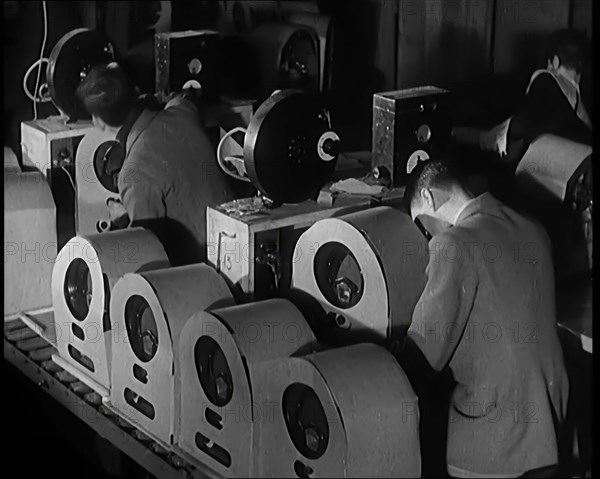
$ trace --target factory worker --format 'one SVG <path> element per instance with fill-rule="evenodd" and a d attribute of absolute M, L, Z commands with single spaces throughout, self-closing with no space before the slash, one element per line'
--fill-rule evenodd
<path fill-rule="evenodd" d="M 403 342 L 391 348 L 418 391 L 424 391 L 418 381 L 450 370 L 455 382 L 449 407 L 446 455 L 448 474 L 453 477 L 519 477 L 526 473 L 530 477 L 542 477 L 558 463 L 558 433 L 560 424 L 565 416 L 568 396 L 568 381 L 558 336 L 555 311 L 554 273 L 549 238 L 538 224 L 507 207 L 487 192 L 475 197 L 464 184 L 464 175 L 449 162 L 441 159 L 420 163 L 413 173 L 406 194 L 412 218 L 439 225 L 429 244 L 426 286 L 414 310 L 411 326 Z"/>
<path fill-rule="evenodd" d="M 585 144 L 592 144 L 592 122 L 581 99 L 580 84 L 582 70 L 587 57 L 587 38 L 575 30 L 560 30 L 551 37 L 546 55 L 547 63 L 546 68 L 534 72 L 529 82 L 523 103 L 512 116 L 488 131 L 484 131 L 456 128 L 454 132 L 456 138 L 467 143 L 476 143 L 484 150 L 491 151 L 502 157 L 506 157 L 514 168 L 531 142 L 537 137 L 543 134 L 552 134 Z"/>
<path fill-rule="evenodd" d="M 228 181 L 216 163 L 215 150 L 202 124 L 196 104 L 184 95 L 175 96 L 163 106 L 158 104 L 155 97 L 138 98 L 134 85 L 122 67 L 115 62 L 108 64 L 94 66 L 78 88 L 77 94 L 92 118 L 95 127 L 117 134 L 122 146 L 119 153 L 110 152 L 107 163 L 118 177 L 117 184 L 121 200 L 108 203 L 113 229 L 158 219 L 165 220 L 166 229 L 177 235 L 182 261 L 188 263 L 205 260 L 206 251 L 206 207 L 235 199 Z"/>

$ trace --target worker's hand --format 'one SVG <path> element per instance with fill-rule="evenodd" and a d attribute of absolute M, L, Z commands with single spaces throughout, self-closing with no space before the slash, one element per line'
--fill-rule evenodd
<path fill-rule="evenodd" d="M 479 137 L 479 144 L 481 148 L 486 151 L 492 151 L 502 157 L 507 156 L 507 142 L 508 130 L 510 119 L 509 119 L 504 122 L 489 130 L 481 133 Z"/>
<path fill-rule="evenodd" d="M 109 215 L 109 219 L 112 225 L 119 225 L 123 224 L 127 225 L 129 223 L 129 219 L 126 211 L 123 205 L 119 199 L 109 198 L 106 203 L 108 208 Z"/>
<path fill-rule="evenodd" d="M 479 144 L 481 149 L 485 151 L 492 151 L 501 156 L 506 155 L 506 141 L 502 144 L 495 131 L 492 130 L 484 132 L 480 135 Z"/>

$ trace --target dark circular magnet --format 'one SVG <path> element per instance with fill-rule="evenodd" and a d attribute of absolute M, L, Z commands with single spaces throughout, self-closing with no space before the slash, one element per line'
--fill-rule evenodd
<path fill-rule="evenodd" d="M 47 69 L 47 80 L 51 98 L 59 110 L 68 115 L 71 120 L 88 119 L 89 116 L 75 94 L 78 86 L 93 66 L 114 61 L 114 49 L 108 37 L 100 31 L 83 28 L 74 30 L 64 35 L 53 48 L 49 58 Z"/>
<path fill-rule="evenodd" d="M 82 258 L 76 258 L 69 266 L 66 273 L 64 285 L 64 292 L 66 303 L 71 313 L 76 320 L 82 321 L 88 316 L 92 295 L 92 284 L 90 272 L 87 264 Z"/>
<path fill-rule="evenodd" d="M 156 354 L 158 347 L 158 329 L 155 317 L 149 304 L 142 296 L 134 295 L 129 298 L 125 306 L 125 319 L 127 335 L 134 353 L 139 360 L 145 363 L 149 362 Z"/>
<path fill-rule="evenodd" d="M 364 290 L 364 281 L 360 267 L 352 252 L 344 245 L 338 242 L 329 242 L 319 248 L 314 258 L 315 279 L 321 292 L 328 302 L 341 309 L 348 309 L 355 306 L 361 300 Z M 337 326 L 345 329 L 350 326 L 345 324 L 345 318 L 343 316 L 334 318 Z"/>
<path fill-rule="evenodd" d="M 282 410 L 289 436 L 297 450 L 306 458 L 312 460 L 319 459 L 326 452 L 329 441 L 329 428 L 328 419 L 320 399 L 311 387 L 300 383 L 293 383 L 285 389 L 282 399 Z"/>
<path fill-rule="evenodd" d="M 208 399 L 217 407 L 224 407 L 229 403 L 233 395 L 233 378 L 225 354 L 217 342 L 209 336 L 202 336 L 196 343 L 194 350 L 195 363 L 198 376 L 201 386 Z"/>
<path fill-rule="evenodd" d="M 261 105 L 253 117 L 247 130 L 244 145 L 244 157 L 248 175 L 254 185 L 264 195 L 276 203 L 297 203 L 314 197 L 330 178 L 336 166 L 337 155 L 324 159 L 319 153 L 319 141 L 323 135 L 331 131 L 323 105 L 312 95 L 295 90 L 284 90 L 274 94 Z M 329 145 L 329 151 L 337 153 L 340 146 Z"/>
<path fill-rule="evenodd" d="M 124 160 L 124 153 L 122 145 L 117 141 L 112 140 L 103 143 L 95 150 L 93 162 L 95 174 L 102 186 L 109 191 L 113 193 L 118 193 L 118 175 L 122 167 Z"/>

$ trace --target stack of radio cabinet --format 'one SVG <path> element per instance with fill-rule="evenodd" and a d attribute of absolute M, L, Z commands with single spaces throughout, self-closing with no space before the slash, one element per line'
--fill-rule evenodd
<path fill-rule="evenodd" d="M 311 207 L 286 219 L 290 223 L 304 222 L 294 240 L 282 243 L 275 254 L 288 258 L 291 271 L 289 289 L 266 298 L 251 293 L 241 300 L 234 295 L 231 272 L 209 263 L 172 267 L 161 241 L 149 230 L 141 227 L 74 236 L 60 251 L 52 274 L 52 294 L 57 334 L 56 362 L 100 395 L 105 406 L 167 450 L 176 453 L 191 464 L 222 477 L 419 477 L 421 473 L 418 400 L 407 378 L 385 345 L 405 332 L 425 281 L 427 241 L 407 214 L 387 206 L 372 208 L 364 201 L 346 214 L 335 208 Z M 221 239 L 228 232 L 217 229 L 227 224 L 208 221 L 208 234 Z M 312 309 L 295 300 L 297 294 L 311 299 Z M 272 210 L 277 217 L 295 205 L 283 205 Z M 259 291 L 261 278 L 257 276 L 251 287 Z M 264 230 L 272 215 L 260 220 Z M 241 236 L 233 241 L 243 242 L 248 239 Z M 237 261 L 255 261 L 252 256 Z M 290 95 L 283 92 L 281 102 Z"/>
<path fill-rule="evenodd" d="M 219 477 L 415 477 L 421 476 L 418 401 L 404 372 L 383 344 L 396 327 L 410 322 L 410 311 L 418 297 L 414 276 L 425 272 L 417 250 L 418 234 L 399 212 L 382 206 L 338 218 L 318 221 L 301 236 L 296 248 L 317 237 L 323 241 L 314 255 L 294 266 L 293 286 L 317 299 L 325 313 L 308 318 L 290 299 L 279 298 L 236 304 L 224 278 L 212 267 L 203 263 L 171 268 L 163 248 L 151 232 L 141 228 L 74 237 L 62 250 L 55 265 L 52 285 L 58 348 L 54 360 L 102 396 L 103 404 L 168 450 L 178 454 L 192 464 L 212 470 Z M 397 220 L 398 231 L 404 243 L 395 243 L 393 249 L 384 248 L 382 221 Z M 344 346 L 334 346 L 314 333 L 322 328 L 311 325 L 315 318 L 326 323 Z M 321 262 L 336 269 L 339 283 L 321 280 Z M 350 286 L 357 273 L 363 285 Z M 403 291 L 400 299 L 392 299 L 391 291 Z"/>
<path fill-rule="evenodd" d="M 330 125 L 329 113 L 312 97 L 291 90 L 274 92 L 257 110 L 247 126 L 242 152 L 245 177 L 268 201 L 257 207 L 258 197 L 231 205 L 207 208 L 207 262 L 174 267 L 164 245 L 155 233 L 141 226 L 111 232 L 106 203 L 118 193 L 103 168 L 115 137 L 91 130 L 78 139 L 91 124 L 57 124 L 59 138 L 37 134 L 31 126 L 24 124 L 24 157 L 46 155 L 40 172 L 22 172 L 14 155 L 5 149 L 5 317 L 25 312 L 53 312 L 57 364 L 101 396 L 103 405 L 167 450 L 217 477 L 421 477 L 418 399 L 405 373 L 385 346 L 404 337 L 426 281 L 428 241 L 406 213 L 388 206 L 371 207 L 370 200 L 355 201 L 350 208 L 322 207 L 306 200 L 314 198 L 334 173 L 340 141 Z M 444 110 L 448 92 L 432 86 L 374 95 L 372 167 L 379 177 L 394 187 L 404 181 L 414 166 L 442 148 L 450 130 L 439 110 Z M 215 55 L 216 32 L 165 33 L 157 36 L 157 90 L 168 93 L 187 84 L 198 84 L 209 98 L 218 98 Z M 92 60 L 114 60 L 110 41 L 87 30 L 75 30 L 61 39 L 51 54 L 50 65 L 65 57 L 84 68 L 50 69 L 52 101 L 67 112 L 72 107 L 73 89 Z M 590 151 L 573 144 L 564 148 L 575 159 L 559 172 L 538 167 L 555 138 L 544 138 L 516 174 L 525 184 L 541 180 L 551 195 L 564 201 L 574 187 L 565 177 L 579 177 L 589 166 Z M 77 234 L 57 252 L 56 206 L 49 170 L 75 168 Z M 260 12 L 249 2 L 235 2 L 241 21 L 255 19 Z M 306 13 L 296 12 L 295 21 L 303 24 Z M 327 38 L 328 25 L 322 25 L 320 36 Z M 277 284 L 289 273 L 289 286 Z M 321 70 L 319 85 L 326 83 Z"/>
<path fill-rule="evenodd" d="M 384 346 L 404 332 L 425 281 L 426 240 L 406 214 L 388 207 L 370 208 L 370 200 L 359 201 L 347 211 L 315 205 L 295 208 L 317 194 L 336 167 L 339 139 L 331 129 L 328 112 L 299 91 L 278 92 L 261 106 L 248 126 L 243 151 L 249 177 L 259 192 L 282 206 L 256 212 L 254 226 L 239 231 L 280 234 L 285 228 L 298 227 L 288 239 L 264 251 L 275 271 L 285 257 L 289 267 L 289 289 L 271 291 L 271 297 L 260 297 L 262 279 L 253 267 L 241 268 L 253 275 L 243 300 L 236 294 L 234 277 L 222 267 L 220 251 L 215 265 L 199 263 L 175 267 L 156 233 L 141 227 L 112 231 L 100 225 L 107 199 L 117 193 L 102 183 L 93 187 L 93 215 L 88 204 L 81 200 L 77 234 L 46 263 L 34 265 L 46 282 L 38 298 L 26 298 L 14 311 L 47 307 L 51 297 L 56 335 L 55 362 L 101 396 L 103 405 L 163 447 L 202 469 L 224 477 L 421 477 L 418 400 L 403 370 Z M 83 138 L 76 156 L 76 171 L 96 170 L 114 139 L 92 131 Z M 232 238 L 208 215 L 207 236 L 230 242 Z M 46 181 L 39 184 L 49 210 L 54 211 Z M 31 230 L 13 232 L 5 241 L 20 242 Z M 237 260 L 258 265 L 259 257 L 252 254 Z M 311 309 L 293 298 L 296 293 L 311 300 Z M 248 219 L 220 210 L 240 225 Z M 66 37 L 70 42 L 90 32 L 79 31 Z M 36 219 L 32 227 L 42 232 L 49 228 Z M 286 140 L 266 149 L 273 136 Z M 242 250 L 249 238 L 236 237 Z M 49 243 L 57 234 L 51 227 Z M 209 63 L 203 75 L 211 76 Z"/>

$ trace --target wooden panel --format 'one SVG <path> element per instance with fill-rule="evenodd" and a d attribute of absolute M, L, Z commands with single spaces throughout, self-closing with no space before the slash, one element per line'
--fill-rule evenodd
<path fill-rule="evenodd" d="M 591 38 L 593 30 L 592 22 L 593 18 L 592 11 L 592 0 L 571 0 L 571 25 L 573 28 L 580 29 L 586 32 L 589 38 Z"/>
<path fill-rule="evenodd" d="M 591 42 L 593 31 L 592 0 L 571 0 L 571 16 L 570 27 L 585 31 Z M 588 112 L 593 120 L 593 84 L 594 84 L 592 67 L 584 69 L 581 84 L 581 93 L 583 102 Z"/>
<path fill-rule="evenodd" d="M 437 43 L 431 46 L 438 68 L 435 72 L 436 83 L 442 87 L 452 87 L 459 83 L 466 81 L 484 77 L 490 71 L 490 54 L 493 8 L 493 2 L 489 0 L 462 0 L 460 1 L 443 1 L 442 6 L 442 22 Z"/>
<path fill-rule="evenodd" d="M 375 66 L 381 73 L 383 77 L 382 86 L 382 90 L 391 90 L 395 88 L 397 71 L 396 70 L 397 44 L 397 18 L 399 1 L 395 0 L 379 0 L 379 9 L 375 56 Z"/>
<path fill-rule="evenodd" d="M 441 87 L 451 87 L 463 81 L 482 77 L 488 74 L 489 68 L 493 7 L 493 0 L 421 0 L 417 1 L 401 0 L 398 18 L 398 59 L 397 88 L 404 88 L 428 84 L 434 84 Z"/>
<path fill-rule="evenodd" d="M 105 30 L 107 35 L 113 42 L 118 57 L 122 56 L 128 51 L 130 44 L 130 26 L 131 2 L 115 1 L 107 1 L 105 13 Z"/>
<path fill-rule="evenodd" d="M 96 1 L 81 1 L 77 2 L 77 6 L 80 12 L 82 20 L 82 25 L 86 28 L 92 29 L 96 29 L 97 25 L 97 8 Z"/>
<path fill-rule="evenodd" d="M 425 5 L 425 0 L 413 1 L 405 1 L 400 1 L 398 17 L 398 42 L 397 71 L 396 84 L 397 88 L 407 88 L 419 85 L 426 78 L 425 49 L 425 16 L 422 11 Z"/>
<path fill-rule="evenodd" d="M 494 72 L 500 74 L 515 73 L 530 74 L 533 69 L 545 67 L 544 51 L 549 33 L 568 26 L 570 5 L 570 0 L 496 0 L 496 12 L 494 54 Z"/>

